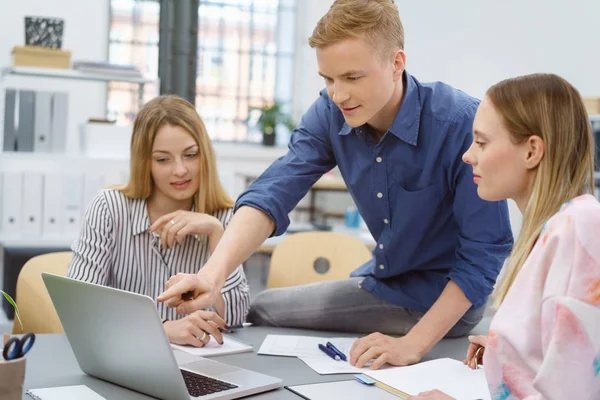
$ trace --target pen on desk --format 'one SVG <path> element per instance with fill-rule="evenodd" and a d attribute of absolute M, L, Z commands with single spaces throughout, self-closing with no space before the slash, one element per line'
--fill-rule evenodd
<path fill-rule="evenodd" d="M 338 354 L 340 358 L 344 361 L 347 361 L 347 358 L 343 352 L 342 352 L 337 348 L 330 342 L 327 342 L 326 345 L 329 349 L 333 350 L 336 354 Z"/>
<path fill-rule="evenodd" d="M 337 361 L 340 361 L 341 359 L 339 355 L 334 351 L 328 347 L 321 344 L 318 344 L 319 349 L 333 359 Z"/>

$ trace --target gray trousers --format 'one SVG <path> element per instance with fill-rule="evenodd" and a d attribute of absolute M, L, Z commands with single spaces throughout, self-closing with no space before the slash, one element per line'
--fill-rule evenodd
<path fill-rule="evenodd" d="M 256 325 L 280 327 L 300 328 L 355 333 L 368 333 L 379 332 L 392 335 L 405 335 L 422 318 L 425 313 L 407 309 L 382 300 L 360 287 L 362 277 L 323 282 L 293 287 L 267 290 L 260 293 L 252 303 L 247 319 Z M 455 337 L 467 335 L 482 318 L 486 306 L 468 311 L 447 334 L 446 337 Z"/>

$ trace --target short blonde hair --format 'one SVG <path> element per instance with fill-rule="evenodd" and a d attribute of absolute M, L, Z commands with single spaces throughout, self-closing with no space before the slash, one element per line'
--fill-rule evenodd
<path fill-rule="evenodd" d="M 404 50 L 404 32 L 397 7 L 393 0 L 336 0 L 325 15 L 319 20 L 309 40 L 309 45 L 313 48 L 321 48 L 348 38 L 363 38 L 380 51 L 383 56 L 387 56 L 387 53 L 398 49 Z"/>
<path fill-rule="evenodd" d="M 204 124 L 197 112 L 192 104 L 180 97 L 171 95 L 164 95 L 150 101 L 140 110 L 135 119 L 131 143 L 130 179 L 127 185 L 119 190 L 126 196 L 137 199 L 147 199 L 152 193 L 154 186 L 151 173 L 152 147 L 158 131 L 165 125 L 178 126 L 184 129 L 192 136 L 199 148 L 201 185 L 194 198 L 194 202 L 197 212 L 211 214 L 220 209 L 231 208 L 234 204 L 233 200 L 227 195 L 218 177 L 214 152 Z"/>

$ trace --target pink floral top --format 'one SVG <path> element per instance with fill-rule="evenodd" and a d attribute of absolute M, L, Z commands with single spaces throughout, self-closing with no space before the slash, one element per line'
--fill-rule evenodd
<path fill-rule="evenodd" d="M 592 195 L 583 195 L 568 202 L 547 222 L 537 242 L 492 322 L 484 355 L 484 366 L 492 398 L 498 400 L 527 399 L 585 400 L 600 399 L 600 204 Z"/>

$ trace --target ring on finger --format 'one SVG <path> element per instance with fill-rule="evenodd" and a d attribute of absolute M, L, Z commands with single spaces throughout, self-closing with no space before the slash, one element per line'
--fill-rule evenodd
<path fill-rule="evenodd" d="M 173 225 L 175 225 L 176 224 L 174 220 L 170 220 L 169 222 Z"/>
<path fill-rule="evenodd" d="M 482 352 L 484 348 L 483 347 L 479 347 L 476 351 L 474 357 L 474 359 L 476 363 L 476 365 L 479 364 L 479 360 L 480 352 Z"/>
<path fill-rule="evenodd" d="M 203 332 L 203 336 L 200 338 L 199 339 L 200 341 L 205 342 L 205 340 L 209 335 L 205 332 Z"/>

